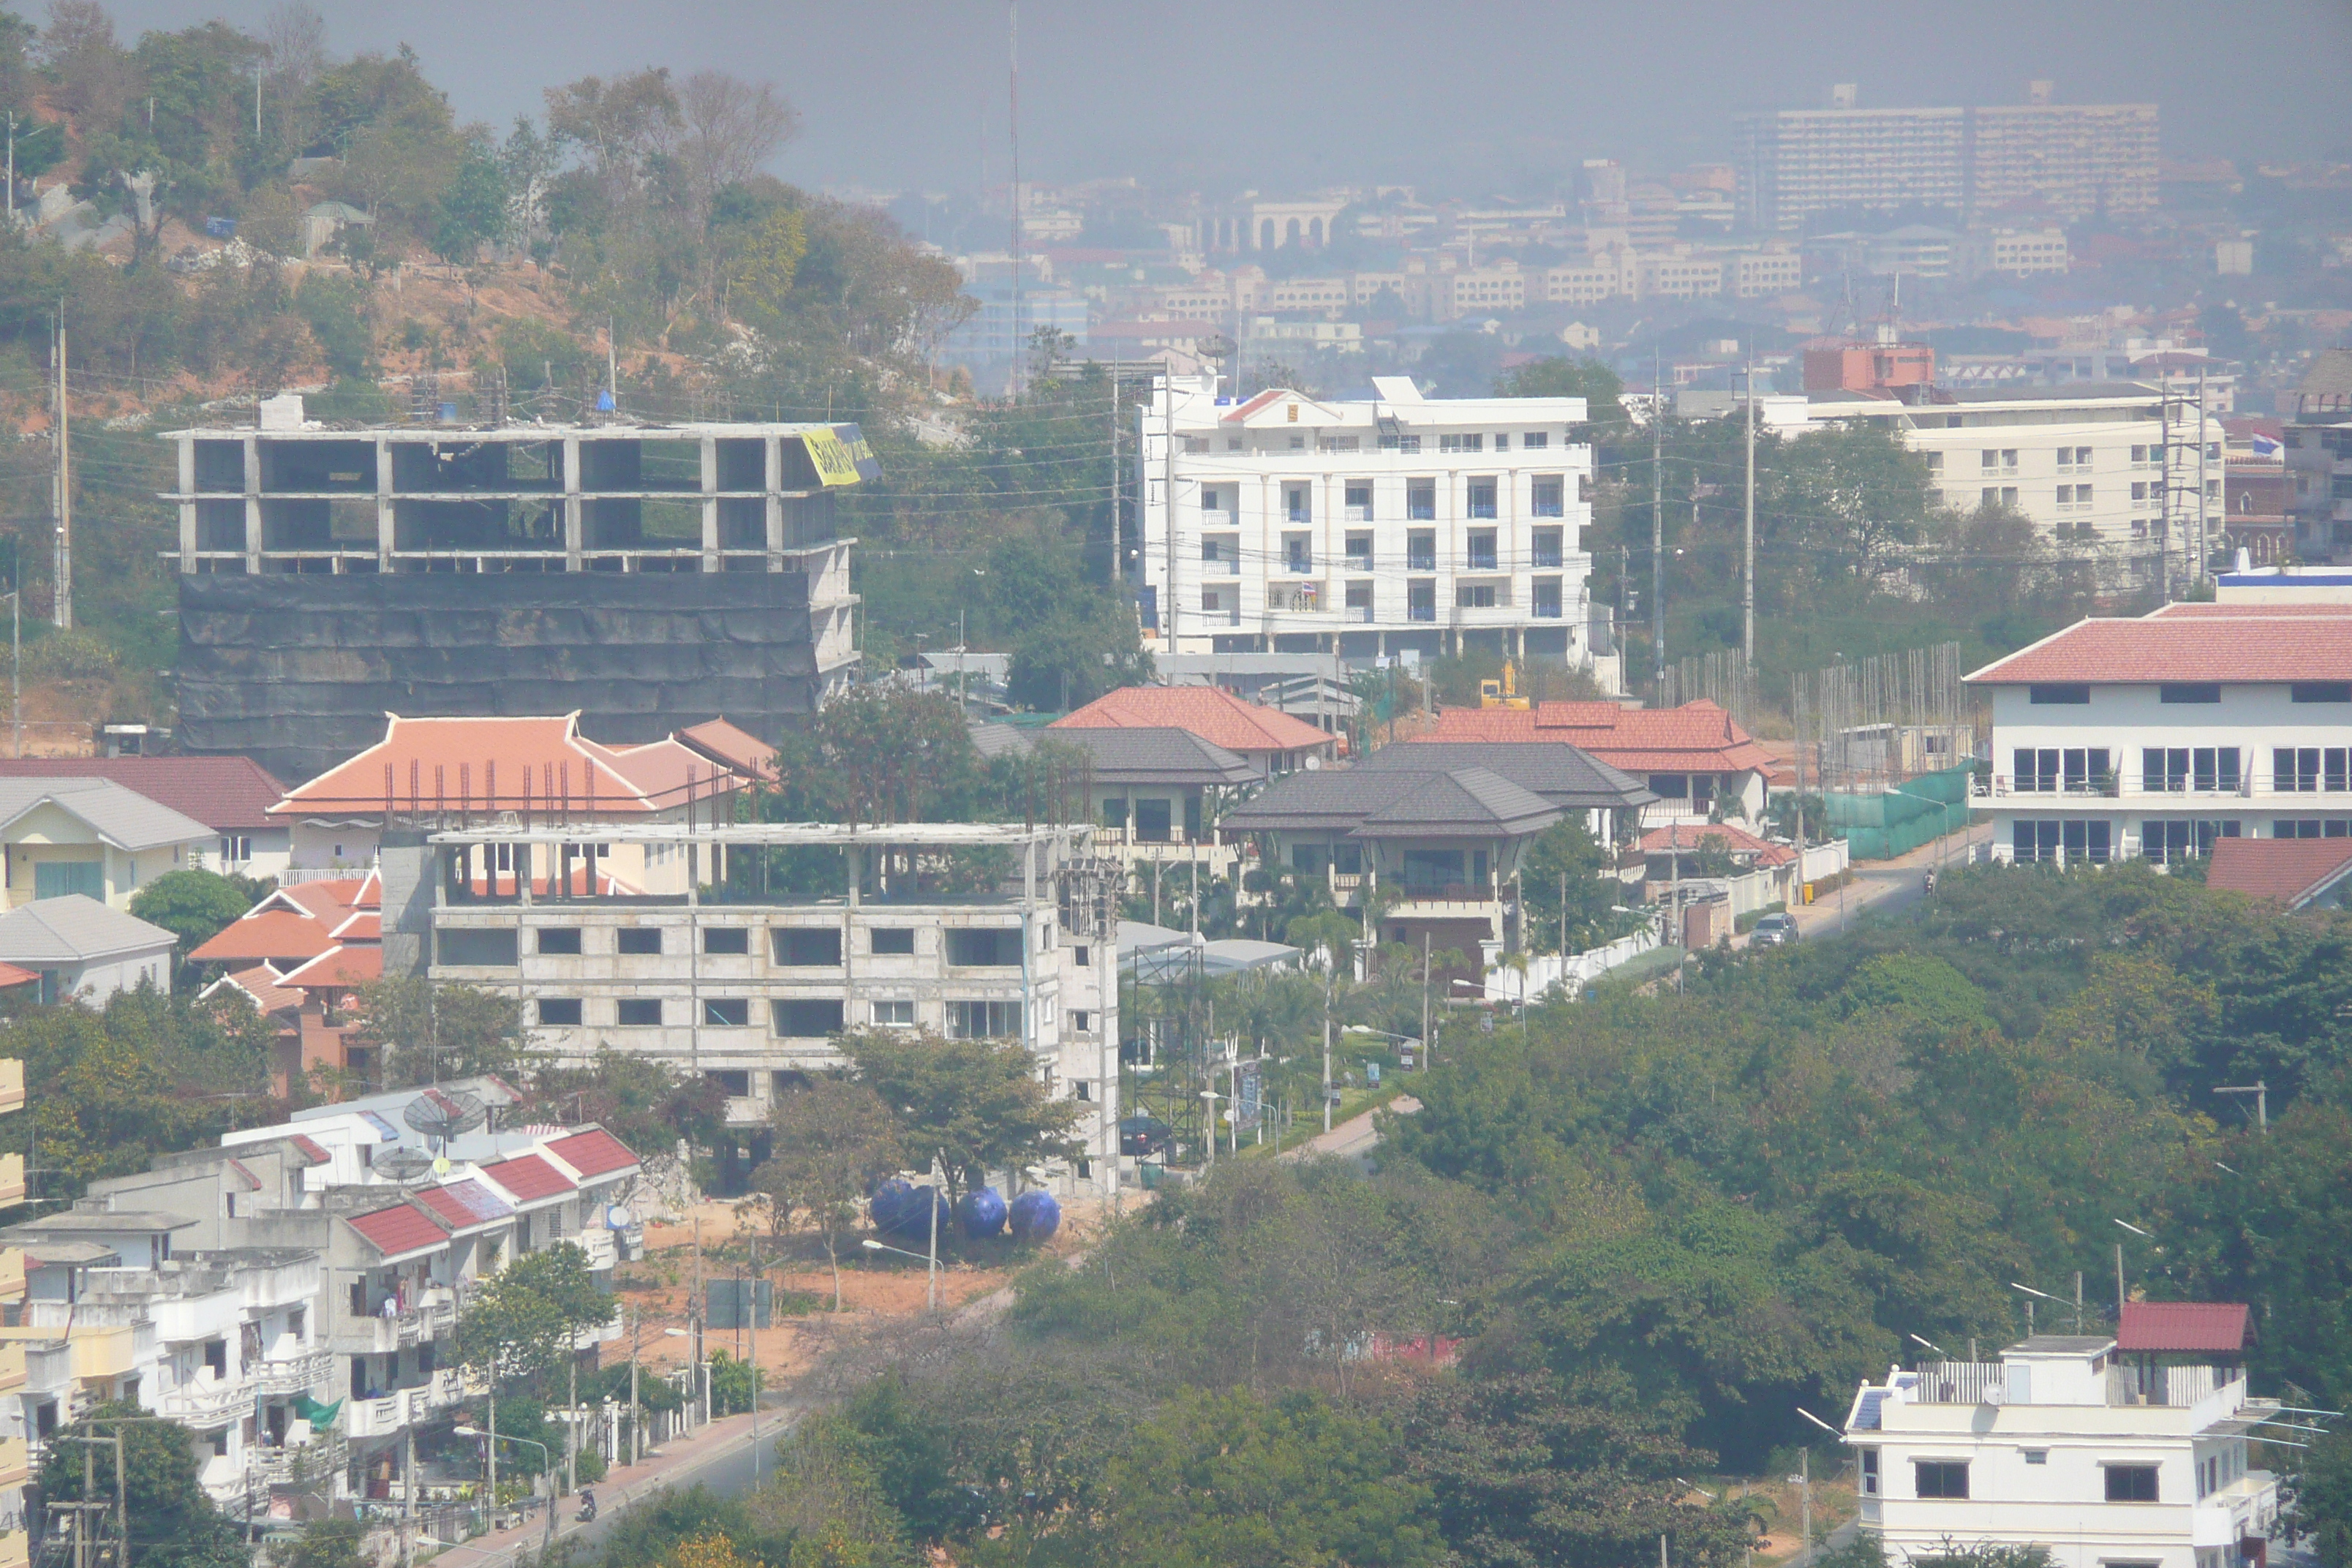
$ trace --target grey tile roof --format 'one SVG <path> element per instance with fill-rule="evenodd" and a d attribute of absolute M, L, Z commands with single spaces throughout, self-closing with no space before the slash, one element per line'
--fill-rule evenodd
<path fill-rule="evenodd" d="M 1384 747 L 1367 755 L 1356 766 L 1370 769 L 1405 767 L 1417 771 L 1470 766 L 1482 768 L 1513 783 L 1557 806 L 1566 808 L 1636 807 L 1654 803 L 1658 797 L 1642 782 L 1580 749 L 1562 742 L 1427 742 Z"/>
<path fill-rule="evenodd" d="M 1095 778 L 1098 784 L 1163 784 L 1191 786 L 1234 786 L 1255 783 L 1259 773 L 1244 757 L 1187 731 L 1175 728 L 1073 729 L 1053 731 L 1051 740 L 1083 750 L 1094 759 Z"/>
<path fill-rule="evenodd" d="M 1034 748 L 1034 739 L 1028 731 L 1018 726 L 997 722 L 978 722 L 969 726 L 970 736 L 976 751 L 986 759 L 1003 755 L 1027 756 Z"/>
<path fill-rule="evenodd" d="M 0 961 L 27 967 L 81 962 L 173 945 L 178 940 L 173 932 L 79 893 L 32 901 L 0 919 Z"/>
<path fill-rule="evenodd" d="M 1401 763 L 1377 768 L 1362 766 L 1294 773 L 1276 783 L 1260 796 L 1224 815 L 1219 826 L 1227 830 L 1259 832 L 1307 832 L 1325 830 L 1380 837 L 1509 835 L 1539 831 L 1560 818 L 1560 810 L 1519 785 L 1479 766 L 1417 769 Z"/>
<path fill-rule="evenodd" d="M 47 801 L 84 821 L 103 839 L 121 849 L 136 850 L 210 839 L 215 834 L 210 826 L 109 779 L 91 777 L 55 778 L 0 777 L 0 829 Z"/>

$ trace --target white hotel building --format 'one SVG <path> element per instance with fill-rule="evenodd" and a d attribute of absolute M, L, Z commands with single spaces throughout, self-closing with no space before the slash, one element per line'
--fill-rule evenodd
<path fill-rule="evenodd" d="M 1372 400 L 1335 403 L 1277 388 L 1244 400 L 1217 395 L 1214 377 L 1176 377 L 1159 381 L 1152 404 L 1139 412 L 1139 492 L 1145 500 L 1138 572 L 1146 646 L 1160 653 L 1319 652 L 1361 660 L 1411 650 L 1426 658 L 1472 649 L 1590 664 L 1589 557 L 1582 545 L 1591 517 L 1591 448 L 1569 438 L 1587 412 L 1583 398 L 1425 400 L 1406 377 L 1374 377 Z"/>
<path fill-rule="evenodd" d="M 1966 683 L 1990 697 L 1992 765 L 1973 803 L 1975 814 L 1996 824 L 1994 853 L 1999 859 L 2098 863 L 2137 856 L 2166 863 L 2204 853 L 2217 837 L 2352 837 L 2352 605 L 2174 604 L 2140 619 L 2086 619 L 1971 674 Z"/>

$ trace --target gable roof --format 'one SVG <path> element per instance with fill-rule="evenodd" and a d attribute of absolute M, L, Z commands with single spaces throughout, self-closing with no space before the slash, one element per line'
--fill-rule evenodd
<path fill-rule="evenodd" d="M 323 988 L 344 989 L 369 984 L 383 978 L 383 951 L 380 945 L 338 944 L 281 976 L 280 985 L 289 988 Z"/>
<path fill-rule="evenodd" d="M 1358 767 L 1481 767 L 1515 784 L 1555 805 L 1569 808 L 1644 805 L 1659 799 L 1640 781 L 1565 741 L 1440 741 L 1410 746 L 1390 745 L 1372 752 L 1359 762 Z"/>
<path fill-rule="evenodd" d="M 1787 864 L 1798 858 L 1795 850 L 1789 846 L 1775 844 L 1730 824 L 1699 823 L 1678 823 L 1646 832 L 1640 840 L 1640 848 L 1646 854 L 1664 855 L 1671 850 L 1696 849 L 1711 840 L 1720 843 L 1731 855 L 1750 857 L 1757 864 L 1769 867 Z"/>
<path fill-rule="evenodd" d="M 10 826 L 43 804 L 53 804 L 85 823 L 102 840 L 115 847 L 131 851 L 207 840 L 214 836 L 210 826 L 109 779 L 79 775 L 68 777 L 0 777 L 0 828 Z"/>
<path fill-rule="evenodd" d="M 2252 1321 L 2247 1305 L 2231 1303 L 2125 1302 L 2116 1342 L 2118 1351 L 2155 1352 L 2242 1352 L 2248 1342 Z"/>
<path fill-rule="evenodd" d="M 612 816 L 648 816 L 742 786 L 742 776 L 674 736 L 640 745 L 611 747 L 580 735 L 578 710 L 562 715 L 530 717 L 404 717 L 388 713 L 385 738 L 342 763 L 292 790 L 269 809 L 273 816 L 367 814 L 381 816 L 387 804 L 416 810 L 548 812 L 551 807 Z"/>
<path fill-rule="evenodd" d="M 266 964 L 256 964 L 248 968 L 229 972 L 205 987 L 200 994 L 200 999 L 210 999 L 219 994 L 231 991 L 246 995 L 263 1016 L 288 1009 L 299 1009 L 305 997 L 299 989 L 279 985 L 278 974 Z"/>
<path fill-rule="evenodd" d="M 638 1157 L 622 1142 L 602 1127 L 593 1127 L 543 1143 L 541 1151 L 585 1179 L 636 1169 L 640 1163 Z"/>
<path fill-rule="evenodd" d="M 515 1209 L 482 1181 L 467 1178 L 423 1189 L 415 1194 L 417 1200 L 450 1226 L 453 1234 L 464 1234 L 488 1228 L 513 1216 Z"/>
<path fill-rule="evenodd" d="M 2352 679 L 2352 605 L 2206 605 L 2176 606 L 2139 618 L 2084 619 L 1966 676 L 1973 685 L 2210 683 L 2271 683 Z"/>
<path fill-rule="evenodd" d="M 2214 839 L 2208 862 L 2206 879 L 2208 887 L 2238 892 L 2255 899 L 2276 900 L 2291 910 L 2300 908 L 2352 875 L 2352 838 L 2273 838 L 2233 837 Z"/>
<path fill-rule="evenodd" d="M 386 1262 L 437 1248 L 446 1243 L 448 1232 L 435 1215 L 411 1204 L 405 1203 L 347 1217 L 347 1223 L 374 1247 Z"/>
<path fill-rule="evenodd" d="M 1058 731 L 1053 738 L 1058 742 L 1076 746 L 1093 758 L 1093 778 L 1097 785 L 1160 784 L 1189 786 L 1234 786 L 1254 783 L 1259 775 L 1243 757 L 1183 728 L 1076 728 Z"/>
<path fill-rule="evenodd" d="M 334 944 L 331 934 L 324 923 L 308 914 L 267 904 L 229 923 L 191 952 L 190 958 L 206 962 L 278 961 L 289 966 L 314 957 Z"/>
<path fill-rule="evenodd" d="M 1220 826 L 1242 832 L 1343 832 L 1365 837 L 1514 836 L 1537 832 L 1560 819 L 1560 810 L 1519 786 L 1480 767 L 1417 769 L 1393 764 L 1385 768 L 1349 767 L 1295 773 L 1277 781 L 1262 795 L 1225 814 Z"/>
<path fill-rule="evenodd" d="M 247 830 L 275 826 L 267 812 L 286 792 L 282 783 L 252 760 L 243 756 L 165 755 L 76 759 L 61 758 L 0 759 L 0 778 L 100 778 L 113 782 L 215 830 Z"/>
<path fill-rule="evenodd" d="M 776 748 L 720 717 L 677 732 L 675 739 L 688 747 L 748 778 L 773 779 L 777 776 Z"/>
<path fill-rule="evenodd" d="M 0 960 L 35 968 L 157 950 L 168 951 L 178 940 L 173 932 L 79 893 L 28 902 L 0 919 Z"/>
<path fill-rule="evenodd" d="M 1565 742 L 1626 773 L 1771 771 L 1775 760 L 1715 702 L 1700 700 L 1670 709 L 1630 709 L 1607 701 L 1544 701 L 1528 710 L 1466 708 L 1443 710 L 1435 729 L 1412 738 L 1412 744 L 1456 742 Z"/>
<path fill-rule="evenodd" d="M 547 1161 L 536 1154 L 526 1153 L 513 1156 L 478 1167 L 477 1173 L 509 1197 L 519 1207 L 534 1205 L 568 1195 L 576 1190 L 576 1184 Z"/>
<path fill-rule="evenodd" d="M 1276 710 L 1246 701 L 1220 688 L 1209 686 L 1130 687 L 1114 690 L 1048 725 L 1050 731 L 1097 729 L 1181 729 L 1239 755 L 1328 749 L 1336 744 L 1334 736 Z"/>

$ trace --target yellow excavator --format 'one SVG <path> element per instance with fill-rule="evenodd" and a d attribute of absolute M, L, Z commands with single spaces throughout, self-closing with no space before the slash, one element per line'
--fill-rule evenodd
<path fill-rule="evenodd" d="M 1499 679 L 1482 679 L 1480 683 L 1480 705 L 1482 709 L 1507 709 L 1526 710 L 1530 707 L 1529 700 L 1517 694 L 1515 668 L 1512 661 L 1505 660 Z"/>

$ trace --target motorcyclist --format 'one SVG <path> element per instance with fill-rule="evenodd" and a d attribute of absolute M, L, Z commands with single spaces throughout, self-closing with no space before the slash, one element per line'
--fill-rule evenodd
<path fill-rule="evenodd" d="M 1925 871 L 1924 881 L 1924 889 L 1927 894 L 1932 895 L 1935 890 L 1937 879 L 1937 873 L 1932 868 Z"/>
<path fill-rule="evenodd" d="M 577 1518 L 583 1522 L 593 1521 L 596 1516 L 598 1506 L 592 1488 L 583 1487 L 580 1493 L 580 1505 Z"/>

